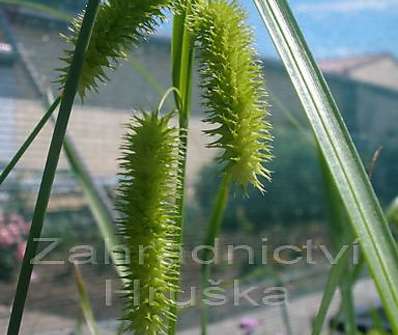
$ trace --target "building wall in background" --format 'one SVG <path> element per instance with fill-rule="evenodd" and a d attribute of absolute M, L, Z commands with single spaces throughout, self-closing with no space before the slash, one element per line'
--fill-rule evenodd
<path fill-rule="evenodd" d="M 132 51 L 127 62 L 123 62 L 118 70 L 109 74 L 111 81 L 106 85 L 101 85 L 99 92 L 88 96 L 83 107 L 77 106 L 72 115 L 70 133 L 80 152 L 95 177 L 114 180 L 117 169 L 116 159 L 123 131 L 122 124 L 127 121 L 133 110 L 154 108 L 158 104 L 160 97 L 170 85 L 170 42 L 165 39 L 153 38 Z M 372 149 L 377 147 L 393 136 L 397 136 L 398 112 L 398 92 L 388 89 L 345 78 L 340 75 L 327 75 L 327 80 L 335 96 L 344 118 L 359 146 L 364 141 Z M 42 20 L 34 20 L 19 16 L 12 16 L 10 27 L 18 44 L 38 72 L 40 85 L 49 88 L 55 92 L 59 89 L 54 82 L 58 74 L 53 70 L 63 65 L 59 60 L 65 45 L 59 35 L 59 27 Z M 14 104 L 15 143 L 2 145 L 2 150 L 9 156 L 22 142 L 32 127 L 42 114 L 43 108 L 38 97 L 34 92 L 30 79 L 20 62 L 11 67 L 1 67 L 0 94 Z M 306 127 L 307 122 L 299 101 L 282 64 L 275 60 L 263 59 L 264 73 L 272 114 L 272 122 L 275 127 L 294 127 L 292 119 L 297 120 Z M 201 132 L 203 125 L 200 121 L 204 116 L 200 101 L 200 90 L 198 86 L 198 75 L 194 74 L 193 117 L 190 139 L 189 181 L 192 186 L 200 169 L 214 157 L 214 151 L 205 149 L 206 138 Z M 48 126 L 19 166 L 27 169 L 42 170 L 52 127 Z M 0 134 L 10 132 L 4 122 L 0 122 Z M 63 159 L 60 168 L 68 168 Z M 6 117 L 4 112 L 0 110 L 2 121 Z"/>
<path fill-rule="evenodd" d="M 352 70 L 350 74 L 351 78 L 361 81 L 369 81 L 369 78 L 372 78 L 372 83 L 378 85 L 396 90 L 398 90 L 398 62 L 394 58 L 390 57 L 385 57 L 377 62 L 371 63 L 357 68 Z"/>

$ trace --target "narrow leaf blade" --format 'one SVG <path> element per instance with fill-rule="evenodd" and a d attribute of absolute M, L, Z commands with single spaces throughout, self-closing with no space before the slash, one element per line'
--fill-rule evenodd
<path fill-rule="evenodd" d="M 291 12 L 286 0 L 254 0 L 258 10 L 267 27 L 301 101 L 308 117 L 320 148 L 325 158 L 351 220 L 355 232 L 359 239 L 361 246 L 389 318 L 393 329 L 398 333 L 398 266 L 398 250 L 391 233 L 357 152 L 331 93 L 308 48 L 301 32 Z"/>
<path fill-rule="evenodd" d="M 89 331 L 91 335 L 99 335 L 99 334 L 92 307 L 87 291 L 86 286 L 78 266 L 77 264 L 73 264 L 74 266 L 75 282 L 78 290 L 80 306 Z"/>
<path fill-rule="evenodd" d="M 34 141 L 47 122 L 58 106 L 60 102 L 60 98 L 57 98 L 51 106 L 49 106 L 48 110 L 39 121 L 33 129 L 25 141 L 18 150 L 12 159 L 2 171 L 0 175 L 0 185 L 3 183 L 27 150 Z"/>
<path fill-rule="evenodd" d="M 90 40 L 92 30 L 96 17 L 97 10 L 100 3 L 100 0 L 89 0 L 83 22 L 80 34 L 77 43 L 72 63 L 61 101 L 60 110 L 54 130 L 40 187 L 33 215 L 31 227 L 29 234 L 25 253 L 17 285 L 16 294 L 14 299 L 7 332 L 8 335 L 18 335 L 21 323 L 33 268 L 32 260 L 36 255 L 49 200 L 62 146 L 78 85 L 81 70 L 86 50 Z"/>

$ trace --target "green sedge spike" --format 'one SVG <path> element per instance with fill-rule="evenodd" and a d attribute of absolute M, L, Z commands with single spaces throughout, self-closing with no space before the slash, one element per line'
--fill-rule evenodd
<path fill-rule="evenodd" d="M 192 16 L 193 26 L 200 51 L 200 71 L 202 79 L 203 96 L 208 115 L 207 122 L 218 127 L 207 132 L 210 136 L 218 138 L 209 146 L 222 149 L 222 153 L 219 159 L 225 167 L 225 172 L 231 175 L 233 181 L 245 188 L 249 183 L 263 191 L 263 186 L 258 177 L 270 178 L 270 173 L 263 164 L 271 159 L 271 147 L 270 143 L 272 139 L 270 132 L 271 125 L 267 122 L 268 108 L 266 101 L 267 96 L 263 86 L 262 69 L 251 46 L 253 39 L 251 30 L 245 25 L 246 13 L 234 2 L 229 2 L 225 0 L 214 0 L 209 3 L 203 2 L 196 6 Z"/>
<path fill-rule="evenodd" d="M 155 335 L 166 333 L 168 322 L 177 318 L 169 312 L 178 289 L 172 284 L 177 282 L 178 272 L 179 249 L 177 239 L 179 232 L 177 225 L 176 197 L 178 162 L 178 129 L 169 126 L 171 114 L 162 117 L 155 113 L 143 113 L 143 116 L 134 116 L 122 147 L 122 155 L 120 165 L 121 170 L 119 183 L 117 208 L 121 214 L 118 224 L 118 231 L 129 253 L 130 259 L 128 264 L 119 264 L 126 274 L 125 281 L 126 298 L 123 318 L 128 322 L 127 330 L 137 334 Z"/>
<path fill-rule="evenodd" d="M 128 52 L 132 45 L 135 45 L 147 35 L 153 32 L 158 22 L 164 19 L 163 10 L 170 7 L 171 0 L 108 0 L 103 3 L 98 12 L 96 22 L 93 30 L 91 39 L 84 62 L 79 85 L 79 94 L 83 98 L 89 90 L 97 90 L 99 82 L 104 82 L 108 80 L 106 73 L 107 69 L 114 69 L 116 64 L 122 59 L 126 58 Z M 67 64 L 64 68 L 58 69 L 61 73 L 58 82 L 63 86 L 72 60 L 73 52 L 81 26 L 83 14 L 79 14 L 72 22 L 70 27 L 71 33 L 69 36 L 64 36 L 69 44 L 71 44 L 71 48 L 65 51 L 65 56 L 60 59 Z"/>

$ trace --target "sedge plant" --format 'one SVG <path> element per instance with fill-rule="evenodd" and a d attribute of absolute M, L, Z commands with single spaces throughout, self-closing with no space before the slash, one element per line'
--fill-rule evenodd
<path fill-rule="evenodd" d="M 260 66 L 256 61 L 251 46 L 252 39 L 250 30 L 244 25 L 245 13 L 235 4 L 231 4 L 226 1 L 217 1 L 210 4 L 204 3 L 194 5 L 189 22 L 194 38 L 201 49 L 200 57 L 203 93 L 209 117 L 206 121 L 214 127 L 208 134 L 216 140 L 209 146 L 221 149 L 220 163 L 224 180 L 220 187 L 220 192 L 209 227 L 209 231 L 206 243 L 212 245 L 219 229 L 228 196 L 229 183 L 236 183 L 245 189 L 249 183 L 263 191 L 261 178 L 270 178 L 270 172 L 264 167 L 264 163 L 270 159 L 270 124 L 266 121 L 267 107 Z M 139 124 L 132 128 L 133 134 L 128 136 L 128 145 L 123 148 L 128 151 L 123 157 L 121 168 L 123 172 L 120 184 L 122 204 L 119 208 L 123 215 L 120 234 L 131 252 L 132 256 L 128 277 L 128 291 L 133 292 L 137 285 L 145 285 L 137 296 L 147 298 L 144 302 L 134 305 L 136 297 L 128 295 L 124 319 L 131 322 L 129 327 L 137 333 L 154 334 L 166 333 L 166 324 L 172 324 L 177 317 L 170 307 L 170 296 L 175 296 L 175 279 L 178 275 L 173 260 L 177 259 L 177 254 L 173 254 L 179 247 L 178 243 L 180 234 L 175 215 L 176 210 L 170 202 L 183 196 L 174 192 L 184 192 L 178 186 L 178 174 L 179 150 L 178 137 L 165 136 L 172 133 L 173 129 L 161 128 L 167 126 L 168 119 L 158 120 L 158 112 L 134 121 Z M 141 242 L 151 250 L 140 266 L 138 251 Z M 209 270 L 206 266 L 203 270 L 203 290 L 208 280 Z M 150 296 L 150 289 L 154 290 L 158 296 Z M 205 334 L 207 321 L 203 323 L 203 331 Z M 229 17 L 228 24 L 224 24 L 224 17 Z M 206 308 L 202 319 L 206 321 Z"/>
<path fill-rule="evenodd" d="M 178 127 L 170 126 L 173 112 L 162 116 L 159 109 L 134 116 L 129 124 L 122 148 L 117 208 L 120 214 L 118 225 L 119 238 L 129 250 L 132 257 L 128 264 L 118 264 L 126 290 L 123 314 L 127 331 L 133 330 L 135 334 L 175 334 L 177 314 L 176 301 L 179 289 L 180 265 L 181 260 L 178 251 L 182 244 L 186 152 L 191 104 L 192 72 L 194 48 L 199 48 L 198 58 L 203 102 L 207 115 L 206 121 L 212 128 L 205 133 L 213 140 L 209 147 L 219 151 L 218 162 L 223 180 L 216 198 L 205 238 L 205 245 L 212 245 L 219 232 L 231 187 L 236 184 L 243 193 L 250 186 L 263 192 L 271 174 L 266 165 L 271 158 L 271 128 L 262 70 L 252 46 L 253 34 L 245 22 L 246 15 L 235 0 L 177 0 L 135 1 L 112 0 L 102 2 L 90 0 L 86 10 L 73 21 L 67 40 L 70 45 L 63 58 L 65 65 L 60 71 L 60 111 L 36 207 L 27 249 L 19 280 L 8 335 L 18 334 L 32 269 L 30 262 L 38 247 L 34 241 L 40 234 L 59 156 L 76 92 L 83 98 L 91 91 L 96 91 L 100 83 L 108 80 L 107 72 L 125 58 L 131 47 L 135 46 L 165 18 L 165 11 L 171 9 L 173 14 L 172 59 L 172 80 L 176 103 Z M 394 330 L 398 331 L 397 315 L 398 311 L 398 256 L 397 249 L 354 147 L 327 86 L 317 68 L 286 2 L 281 0 L 255 0 L 256 5 L 286 65 L 312 125 L 318 143 L 353 228 L 354 233 L 360 240 L 368 264 L 378 288 Z M 202 287 L 206 288 L 210 272 L 209 265 L 202 268 Z M 203 307 L 202 322 L 202 335 L 207 333 L 207 310 Z M 140 255 L 140 246 L 146 247 L 144 253 Z"/>
<path fill-rule="evenodd" d="M 90 43 L 83 61 L 82 70 L 80 75 L 78 92 L 82 98 L 86 95 L 88 91 L 97 90 L 99 83 L 103 83 L 109 80 L 105 70 L 111 69 L 115 69 L 120 60 L 126 59 L 129 49 L 140 41 L 147 35 L 153 32 L 158 22 L 164 19 L 164 10 L 170 6 L 171 0 L 155 0 L 133 1 L 111 0 L 103 3 L 98 12 L 97 19 L 93 28 Z M 72 48 L 66 50 L 62 59 L 65 63 L 64 67 L 60 69 L 61 74 L 58 80 L 62 87 L 66 80 L 72 60 L 75 46 L 77 42 L 84 15 L 83 13 L 74 18 L 70 27 L 71 34 L 63 36 Z"/>
<path fill-rule="evenodd" d="M 199 3 L 195 8 L 192 15 L 193 27 L 200 51 L 200 70 L 204 104 L 208 116 L 206 120 L 213 128 L 206 133 L 214 140 L 209 146 L 221 150 L 217 160 L 222 167 L 223 180 L 214 205 L 213 212 L 205 239 L 204 244 L 213 247 L 215 239 L 219 233 L 224 211 L 227 204 L 230 184 L 235 183 L 245 190 L 249 184 L 261 191 L 265 190 L 262 181 L 270 178 L 270 171 L 263 165 L 271 159 L 271 152 L 270 143 L 271 139 L 266 96 L 262 75 L 262 69 L 256 58 L 251 46 L 253 38 L 252 33 L 245 23 L 246 14 L 235 2 L 231 3 L 224 0 L 217 0 L 209 3 L 205 2 Z M 202 269 L 202 290 L 207 289 L 210 273 L 210 267 L 207 261 L 209 255 L 207 251 L 204 256 L 205 263 Z M 207 334 L 207 308 L 203 302 L 202 309 L 202 335 Z"/>

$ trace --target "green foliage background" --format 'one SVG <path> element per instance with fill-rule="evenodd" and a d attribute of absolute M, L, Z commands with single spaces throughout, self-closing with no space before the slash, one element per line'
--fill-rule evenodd
<path fill-rule="evenodd" d="M 279 128 L 275 126 L 274 135 L 275 139 L 273 153 L 276 158 L 270 164 L 272 175 L 272 183 L 266 183 L 266 193 L 262 195 L 250 188 L 247 196 L 242 195 L 236 190 L 230 200 L 223 225 L 224 229 L 228 231 L 236 231 L 242 229 L 255 232 L 265 230 L 271 226 L 280 224 L 285 228 L 301 225 L 327 222 L 327 202 L 325 198 L 325 187 L 320 168 L 318 153 L 315 145 L 311 141 L 311 132 L 307 136 L 300 130 L 288 127 Z M 388 206 L 398 193 L 398 156 L 393 154 L 398 145 L 398 137 L 386 143 L 376 164 L 373 176 L 373 183 L 376 191 L 384 207 Z M 211 208 L 219 181 L 217 177 L 217 169 L 213 163 L 203 169 L 195 190 L 200 210 L 205 216 L 210 213 Z M 377 148 L 370 145 L 363 140 L 357 139 L 358 147 L 365 162 L 370 162 L 373 153 Z"/>

